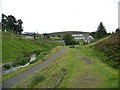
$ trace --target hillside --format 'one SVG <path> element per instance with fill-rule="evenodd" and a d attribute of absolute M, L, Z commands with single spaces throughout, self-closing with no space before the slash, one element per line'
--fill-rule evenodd
<path fill-rule="evenodd" d="M 94 44 L 81 46 L 75 46 L 75 48 L 71 48 L 68 46 L 64 46 L 64 47 L 60 49 L 65 52 L 59 56 L 58 53 L 55 54 L 55 58 L 57 54 L 58 57 L 53 60 L 45 65 L 40 69 L 33 71 L 35 73 L 28 74 L 26 71 L 27 77 L 25 78 L 23 74 L 24 72 L 22 72 L 21 71 L 22 75 L 19 74 L 20 72 L 16 74 L 18 75 L 17 78 L 24 78 L 10 87 L 13 88 L 117 88 L 118 86 L 118 70 L 115 69 L 108 66 L 108 65 L 101 61 L 106 59 L 106 56 L 98 50 L 97 51 L 95 45 L 96 45 L 102 41 L 103 43 L 104 41 L 104 40 L 109 38 L 110 36 L 93 43 Z M 15 77 L 16 76 L 15 72 L 5 75 L 3 79 L 6 80 L 13 77 L 14 75 Z M 53 58 L 51 57 L 47 60 L 46 58 L 46 62 L 47 62 Z M 31 67 L 31 69 L 34 68 L 36 68 L 36 64 L 35 66 Z M 16 81 L 15 79 L 13 78 L 12 80 Z M 18 69 L 20 70 L 24 69 L 23 67 L 22 69 Z M 43 62 L 40 63 L 44 63 L 44 60 Z M 61 53 L 61 52 L 62 51 L 58 52 Z"/>
<path fill-rule="evenodd" d="M 0 63 L 2 63 L 2 34 L 0 30 Z M 1 30 L 1 29 L 0 29 Z"/>
<path fill-rule="evenodd" d="M 99 51 L 103 52 L 106 57 L 107 55 L 107 59 L 102 61 L 105 62 L 109 64 L 111 66 L 117 68 L 120 66 L 120 45 L 119 41 L 120 37 L 120 33 L 118 32 L 116 33 L 115 33 L 109 38 L 97 43 L 98 44 L 93 45 L 95 46 L 95 50 L 96 49 Z"/>
<path fill-rule="evenodd" d="M 17 59 L 22 58 L 27 56 L 28 58 L 33 52 L 37 52 L 40 53 L 44 51 L 44 52 L 48 52 L 49 51 L 53 48 L 61 44 L 54 42 L 53 42 L 50 40 L 43 38 L 37 40 L 31 39 L 26 39 L 22 36 L 14 34 L 12 36 L 12 42 L 11 39 L 11 34 L 7 32 L 3 32 L 2 35 L 2 62 L 5 63 L 16 61 Z"/>
<path fill-rule="evenodd" d="M 90 34 L 90 32 L 86 32 L 78 31 L 64 31 L 62 32 L 58 32 L 48 33 L 51 35 L 61 35 L 59 36 L 66 34 L 66 33 L 77 34 Z"/>

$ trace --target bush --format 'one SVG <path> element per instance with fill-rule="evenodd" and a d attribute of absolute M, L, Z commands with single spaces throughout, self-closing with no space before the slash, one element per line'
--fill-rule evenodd
<path fill-rule="evenodd" d="M 34 76 L 30 83 L 30 86 L 33 87 L 34 85 L 38 85 L 37 84 L 45 79 L 45 77 L 43 77 L 43 76 L 39 74 L 38 76 L 38 74 Z"/>
<path fill-rule="evenodd" d="M 10 69 L 11 67 L 11 65 L 9 64 L 4 64 L 3 68 L 6 69 Z"/>
<path fill-rule="evenodd" d="M 23 55 L 25 56 L 22 57 L 31 57 L 31 56 L 33 53 L 33 51 L 29 52 L 25 52 L 25 54 L 23 51 Z"/>
<path fill-rule="evenodd" d="M 78 41 L 72 40 L 70 43 L 70 45 L 78 45 L 80 43 Z"/>
<path fill-rule="evenodd" d="M 21 57 L 23 58 L 20 58 L 11 65 L 14 67 L 27 64 L 29 62 L 30 58 L 26 57 Z"/>
<path fill-rule="evenodd" d="M 71 45 L 70 48 L 75 48 L 75 46 L 73 45 Z"/>
<path fill-rule="evenodd" d="M 38 60 L 33 60 L 35 61 L 31 61 L 30 64 L 34 63 Z"/>

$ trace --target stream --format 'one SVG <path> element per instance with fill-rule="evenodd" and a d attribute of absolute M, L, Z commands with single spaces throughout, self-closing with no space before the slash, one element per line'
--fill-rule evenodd
<path fill-rule="evenodd" d="M 13 72 L 19 69 L 27 66 L 32 62 L 36 60 L 36 54 L 33 54 L 30 59 L 30 60 L 27 64 L 20 66 L 14 67 L 7 70 L 3 70 L 2 72 L 2 65 L 0 65 L 0 70 L 1 68 L 0 72 L 0 76 L 4 75 L 5 74 L 9 74 L 7 73 Z"/>

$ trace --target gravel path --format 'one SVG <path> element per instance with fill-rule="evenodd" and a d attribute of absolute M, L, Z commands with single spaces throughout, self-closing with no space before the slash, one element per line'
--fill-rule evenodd
<path fill-rule="evenodd" d="M 30 69 L 29 69 L 22 73 L 10 79 L 3 82 L 2 84 L 2 88 L 9 88 L 13 85 L 26 78 L 32 74 L 36 71 L 40 69 L 50 62 L 54 60 L 64 54 L 66 50 L 65 47 L 61 47 L 61 51 L 52 56 L 48 59 L 41 63 L 35 66 Z M 0 85 L 1 85 L 1 84 L 0 83 Z"/>

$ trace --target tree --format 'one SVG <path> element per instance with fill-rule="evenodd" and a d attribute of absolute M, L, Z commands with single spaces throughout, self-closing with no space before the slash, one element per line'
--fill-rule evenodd
<path fill-rule="evenodd" d="M 107 35 L 107 34 L 106 30 L 102 22 L 101 21 L 98 27 L 97 31 L 91 33 L 91 37 L 92 35 L 95 39 L 99 39 L 102 38 Z"/>
<path fill-rule="evenodd" d="M 66 33 L 63 37 L 63 41 L 64 40 L 66 45 L 71 45 L 73 38 L 71 34 L 70 33 Z"/>
<path fill-rule="evenodd" d="M 95 38 L 95 32 L 93 32 L 89 34 L 91 35 L 91 36 Z"/>
<path fill-rule="evenodd" d="M 44 37 L 46 38 L 50 38 L 50 35 L 46 33 L 43 33 Z"/>
<path fill-rule="evenodd" d="M 100 24 L 101 25 L 99 25 L 97 30 L 98 36 L 97 38 L 99 39 L 107 35 L 106 29 L 105 28 L 102 23 L 101 21 Z"/>
<path fill-rule="evenodd" d="M 13 16 L 11 15 L 5 16 L 7 15 L 2 14 L 2 21 L 1 19 L 2 25 L 2 31 L 5 31 L 6 30 L 13 33 L 13 32 L 18 33 L 20 34 L 23 30 L 22 25 L 23 23 L 21 19 L 15 20 L 17 19 Z"/>
<path fill-rule="evenodd" d="M 2 15 L 1 23 L 2 25 L 2 31 L 5 31 L 7 26 L 7 16 L 3 14 Z"/>
<path fill-rule="evenodd" d="M 10 15 L 8 15 L 7 20 L 8 20 L 7 25 L 7 30 L 9 31 L 13 31 L 11 30 L 16 31 L 14 30 L 15 28 L 16 18 L 14 16 Z"/>
<path fill-rule="evenodd" d="M 37 35 L 36 35 L 35 31 L 33 34 L 33 38 L 36 40 Z"/>
<path fill-rule="evenodd" d="M 17 23 L 15 25 L 15 27 L 14 32 L 21 34 L 23 30 L 22 25 L 23 23 L 21 19 L 17 20 Z"/>
<path fill-rule="evenodd" d="M 118 32 L 120 32 L 120 29 L 118 27 L 116 30 L 116 34 Z"/>
<path fill-rule="evenodd" d="M 64 40 L 66 45 L 78 45 L 80 43 L 77 41 L 73 39 L 75 38 L 73 38 L 71 33 L 67 33 L 63 36 L 63 40 Z"/>

